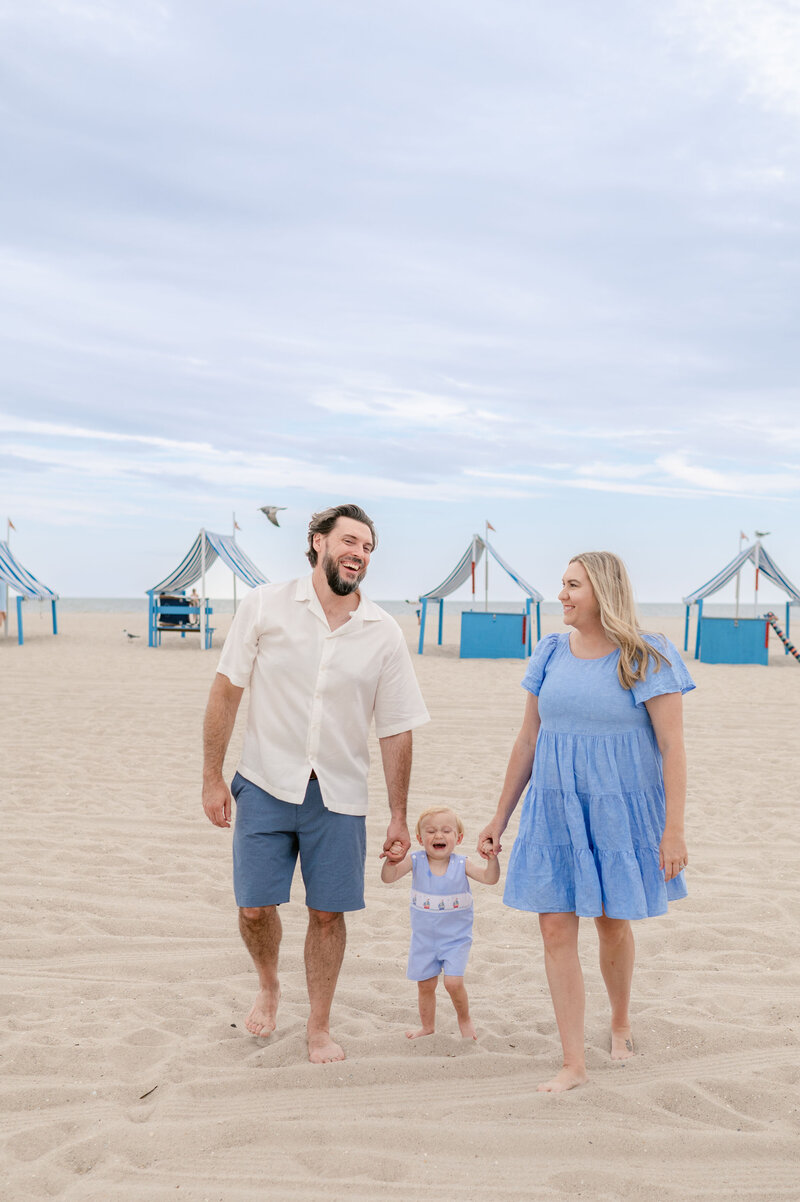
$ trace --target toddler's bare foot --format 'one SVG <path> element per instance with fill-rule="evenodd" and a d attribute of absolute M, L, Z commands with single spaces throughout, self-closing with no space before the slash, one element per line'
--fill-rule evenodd
<path fill-rule="evenodd" d="M 278 1005 L 280 998 L 280 987 L 276 984 L 274 989 L 264 988 L 260 990 L 250 1011 L 245 1021 L 245 1026 L 250 1033 L 259 1037 L 267 1037 L 276 1029 L 276 1018 Z"/>
<path fill-rule="evenodd" d="M 477 1035 L 472 1019 L 468 1017 L 464 1019 L 458 1019 L 458 1023 L 462 1038 L 467 1039 L 477 1040 Z"/>
<path fill-rule="evenodd" d="M 614 1060 L 623 1060 L 629 1058 L 635 1054 L 630 1026 L 616 1030 L 612 1029 L 611 1036 L 611 1058 Z"/>
<path fill-rule="evenodd" d="M 307 1044 L 310 1063 L 322 1064 L 345 1060 L 345 1051 L 332 1038 L 327 1030 L 313 1032 L 307 1029 Z"/>
<path fill-rule="evenodd" d="M 563 1092 L 584 1084 L 588 1081 L 588 1075 L 584 1069 L 565 1066 L 551 1080 L 541 1083 L 537 1087 L 538 1092 Z"/>
<path fill-rule="evenodd" d="M 434 1027 L 422 1027 L 419 1029 L 406 1031 L 406 1037 L 411 1040 L 416 1039 L 430 1035 L 434 1033 Z"/>

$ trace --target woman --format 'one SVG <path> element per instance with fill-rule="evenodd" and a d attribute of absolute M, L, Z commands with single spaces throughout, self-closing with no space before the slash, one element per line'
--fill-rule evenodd
<path fill-rule="evenodd" d="M 535 649 L 522 684 L 529 692 L 522 726 L 512 750 L 496 814 L 479 838 L 478 849 L 486 858 L 501 851 L 501 837 L 525 787 L 530 782 L 508 868 L 504 902 L 515 909 L 537 912 L 544 946 L 546 972 L 563 1050 L 563 1068 L 538 1090 L 557 1093 L 587 1082 L 584 1045 L 585 992 L 578 954 L 579 917 L 594 917 L 599 937 L 600 965 L 611 1006 L 611 1058 L 623 1059 L 634 1053 L 628 1010 L 635 953 L 630 920 L 665 913 L 668 901 L 687 896 L 683 873 L 688 860 L 683 828 L 686 772 L 682 725 L 682 694 L 695 687 L 674 646 L 662 636 L 645 634 L 638 627 L 629 578 L 621 559 L 606 551 L 577 555 L 568 565 L 559 598 L 568 632 L 545 636 Z"/>

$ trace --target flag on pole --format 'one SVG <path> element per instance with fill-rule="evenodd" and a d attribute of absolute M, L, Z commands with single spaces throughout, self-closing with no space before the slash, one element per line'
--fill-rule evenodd
<path fill-rule="evenodd" d="M 7 521 L 8 528 L 11 530 L 15 530 L 16 532 L 16 528 L 10 518 L 8 518 Z"/>
<path fill-rule="evenodd" d="M 488 530 L 493 530 L 491 531 L 496 532 L 496 530 L 494 526 L 487 520 L 486 525 Z"/>
<path fill-rule="evenodd" d="M 241 528 L 235 518 L 233 523 L 235 531 L 236 530 L 241 530 Z"/>

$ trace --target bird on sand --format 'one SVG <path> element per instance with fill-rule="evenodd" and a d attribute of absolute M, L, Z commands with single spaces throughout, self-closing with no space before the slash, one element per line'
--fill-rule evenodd
<path fill-rule="evenodd" d="M 263 506 L 259 509 L 266 516 L 269 521 L 277 527 L 279 527 L 279 523 L 276 516 L 277 512 L 284 510 L 287 507 L 273 506 Z"/>
<path fill-rule="evenodd" d="M 134 634 L 124 629 L 122 633 L 126 634 L 129 640 L 141 637 L 139 634 Z"/>

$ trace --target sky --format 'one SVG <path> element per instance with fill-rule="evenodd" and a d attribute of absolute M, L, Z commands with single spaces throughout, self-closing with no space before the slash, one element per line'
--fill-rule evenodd
<path fill-rule="evenodd" d="M 571 553 L 604 547 L 624 555 L 641 601 L 678 600 L 714 574 L 757 529 L 787 575 L 800 584 L 800 398 L 797 325 L 800 264 L 800 4 L 789 0 L 429 0 L 294 0 L 290 3 L 194 0 L 4 0 L 0 7 L 0 139 L 5 181 L 0 195 L 0 538 L 10 517 L 12 547 L 31 572 L 66 596 L 139 596 L 176 566 L 201 527 L 229 533 L 235 512 L 244 549 L 271 580 L 301 574 L 309 513 L 341 500 L 361 503 L 375 519 L 380 537 L 367 588 L 376 599 L 412 597 L 437 586 L 487 519 L 498 551 L 550 599 Z M 494 573 L 490 591 L 499 602 L 519 595 Z M 276 530 L 258 510 L 265 503 L 286 506 Z"/>

